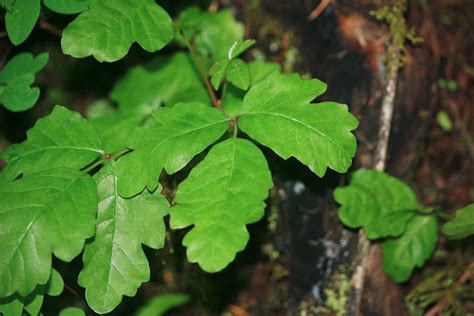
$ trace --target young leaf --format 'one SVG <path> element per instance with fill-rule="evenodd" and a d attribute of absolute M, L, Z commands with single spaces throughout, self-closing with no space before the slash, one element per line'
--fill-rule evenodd
<path fill-rule="evenodd" d="M 346 187 L 340 187 L 335 190 L 334 195 L 335 199 L 341 206 L 339 209 L 339 219 L 347 226 L 353 228 L 363 227 L 367 238 L 374 239 L 385 237 L 395 237 L 400 236 L 404 232 L 409 221 L 415 216 L 415 212 L 420 206 L 414 193 L 405 183 L 396 178 L 385 173 L 373 170 L 366 170 L 362 169 L 355 172 L 351 175 L 350 185 Z"/>
<path fill-rule="evenodd" d="M 282 75 L 278 73 L 273 73 L 268 78 L 252 87 L 247 94 L 244 99 L 238 125 L 241 130 L 262 144 L 269 147 L 285 160 L 292 156 L 309 167 L 316 174 L 321 177 L 325 174 L 327 167 L 341 173 L 346 172 L 351 163 L 356 150 L 356 140 L 351 131 L 357 127 L 358 121 L 348 110 L 346 105 L 329 102 L 314 104 L 308 103 L 313 99 L 323 93 L 326 89 L 326 85 L 318 80 L 302 80 L 297 74 L 289 75 Z"/>
<path fill-rule="evenodd" d="M 154 120 L 147 126 L 135 130 L 128 142 L 128 146 L 135 150 L 120 159 L 117 164 L 118 186 L 119 193 L 125 197 L 130 197 L 142 191 L 145 187 L 150 191 L 154 191 L 158 184 L 158 179 L 164 167 L 167 173 L 172 174 L 184 167 L 192 158 L 221 137 L 229 126 L 228 119 L 217 109 L 198 103 L 180 103 L 171 108 L 161 108 L 154 112 Z"/>
<path fill-rule="evenodd" d="M 248 64 L 241 59 L 237 59 L 231 60 L 227 68 L 226 76 L 228 81 L 232 83 L 237 87 L 243 90 L 247 90 L 249 86 L 250 82 L 250 77 L 249 68 Z"/>
<path fill-rule="evenodd" d="M 43 0 L 43 2 L 46 7 L 54 12 L 62 14 L 76 14 L 84 11 L 88 9 L 89 5 L 89 0 Z"/>
<path fill-rule="evenodd" d="M 215 90 L 218 90 L 226 75 L 226 73 L 229 62 L 228 60 L 221 60 L 214 63 L 209 72 L 209 74 L 211 77 L 211 83 Z"/>
<path fill-rule="evenodd" d="M 157 57 L 147 64 L 134 67 L 115 85 L 110 95 L 111 98 L 118 103 L 119 110 L 125 113 L 142 114 L 149 114 L 162 103 L 172 106 L 177 103 L 184 102 L 198 102 L 210 104 L 210 100 L 208 94 L 200 76 L 191 59 L 186 53 L 179 52 L 172 55 Z"/>
<path fill-rule="evenodd" d="M 15 45 L 18 45 L 25 41 L 33 29 L 39 16 L 41 8 L 40 0 L 15 0 L 10 5 L 5 15 L 6 30 L 11 42 Z"/>
<path fill-rule="evenodd" d="M 231 12 L 227 10 L 222 10 L 216 13 L 212 13 L 207 11 L 203 11 L 196 7 L 192 7 L 182 11 L 177 20 L 177 24 L 179 28 L 192 43 L 198 53 L 202 58 L 206 67 L 210 67 L 215 61 L 228 59 L 228 50 L 234 42 L 242 39 L 244 30 L 242 24 L 236 21 Z M 179 36 L 177 39 L 182 42 L 183 41 Z"/>
<path fill-rule="evenodd" d="M 81 309 L 77 307 L 68 307 L 59 312 L 59 316 L 86 316 L 85 312 Z"/>
<path fill-rule="evenodd" d="M 145 120 L 145 116 L 141 115 L 117 112 L 117 113 L 108 114 L 92 120 L 91 122 L 100 134 L 104 150 L 109 153 L 114 153 L 126 148 L 126 140 L 134 130 L 136 128 L 142 125 Z"/>
<path fill-rule="evenodd" d="M 123 295 L 134 296 L 141 283 L 149 280 L 150 276 L 149 264 L 141 246 L 142 243 L 156 249 L 163 248 L 166 229 L 162 218 L 167 214 L 168 203 L 158 190 L 151 194 L 146 191 L 130 199 L 124 199 L 117 194 L 117 178 L 115 171 L 114 162 L 102 168 L 94 177 L 98 186 L 99 203 L 95 237 L 90 243 L 86 244 L 83 259 L 84 267 L 79 276 L 78 283 L 86 289 L 86 298 L 89 305 L 94 311 L 101 314 L 111 312 L 121 301 Z"/>
<path fill-rule="evenodd" d="M 383 244 L 383 271 L 388 274 L 393 281 L 400 283 L 405 282 L 410 278 L 414 268 L 423 266 L 425 262 L 432 254 L 435 248 L 437 239 L 437 221 L 435 216 L 431 215 L 416 215 L 408 224 L 405 232 L 401 237 L 387 240 Z"/>
<path fill-rule="evenodd" d="M 251 39 L 246 39 L 248 40 L 239 40 L 233 43 L 231 47 L 228 52 L 228 59 L 230 60 L 236 58 L 256 43 L 256 41 Z"/>
<path fill-rule="evenodd" d="M 453 239 L 462 239 L 474 234 L 474 203 L 456 211 L 455 218 L 450 221 L 443 226 L 442 230 L 444 234 Z"/>
<path fill-rule="evenodd" d="M 127 53 L 133 43 L 137 42 L 146 51 L 153 52 L 161 49 L 173 39 L 173 30 L 172 21 L 166 11 L 156 4 L 154 0 L 91 0 L 89 9 L 81 14 L 64 29 L 61 42 L 62 49 L 65 54 L 78 58 L 82 58 L 92 55 L 99 61 L 113 62 L 123 58 Z"/>
<path fill-rule="evenodd" d="M 102 146 L 100 141 L 100 137 L 94 127 L 77 113 L 69 110 L 61 106 L 56 106 L 50 115 L 37 121 L 36 125 L 27 132 L 27 140 L 20 144 L 10 146 L 0 157 L 7 162 L 7 166 L 0 174 L 0 182 L 7 180 L 12 180 L 22 173 L 24 175 L 55 167 L 65 167 L 77 169 L 82 168 L 103 154 Z"/>
<path fill-rule="evenodd" d="M 225 268 L 235 258 L 236 253 L 244 249 L 250 237 L 245 225 L 258 221 L 263 215 L 265 205 L 264 201 L 272 184 L 271 175 L 265 158 L 257 146 L 247 140 L 232 138 L 216 145 L 211 149 L 205 159 L 192 170 L 188 178 L 180 184 L 175 199 L 175 206 L 170 209 L 171 220 L 170 224 L 172 228 L 176 229 L 194 225 L 193 229 L 188 232 L 183 240 L 183 245 L 187 247 L 187 257 L 190 262 L 197 262 L 206 272 L 216 272 Z"/>
<path fill-rule="evenodd" d="M 141 307 L 135 314 L 135 316 L 162 316 L 168 311 L 174 308 L 186 304 L 189 300 L 189 296 L 182 294 L 166 294 L 154 298 L 147 302 L 145 306 Z"/>
<path fill-rule="evenodd" d="M 91 237 L 94 233 L 94 224 L 97 205 L 97 192 L 95 183 L 88 175 L 76 170 L 63 168 L 55 168 L 28 175 L 20 179 L 0 184 L 0 225 L 2 229 L 0 233 L 0 248 L 2 252 L 0 259 L 0 297 L 12 295 L 16 291 L 22 296 L 26 296 L 34 290 L 37 285 L 46 284 L 50 277 L 52 252 L 61 260 L 70 261 L 81 252 L 86 238 Z"/>
<path fill-rule="evenodd" d="M 22 111 L 31 108 L 38 100 L 40 94 L 39 87 L 31 88 L 30 86 L 34 81 L 34 75 L 44 67 L 48 60 L 48 55 L 46 52 L 35 57 L 30 53 L 20 53 L 10 60 L 0 72 L 0 86 L 5 85 L 0 93 L 0 103 L 4 104 L 6 108 L 12 111 Z"/>

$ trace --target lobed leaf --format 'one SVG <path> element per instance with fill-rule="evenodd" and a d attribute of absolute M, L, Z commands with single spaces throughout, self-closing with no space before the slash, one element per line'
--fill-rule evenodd
<path fill-rule="evenodd" d="M 450 238 L 455 239 L 462 239 L 474 234 L 474 203 L 467 206 L 456 211 L 455 218 L 451 220 L 443 226 L 442 230 L 444 234 Z"/>
<path fill-rule="evenodd" d="M 119 196 L 117 190 L 117 178 L 114 162 L 102 168 L 94 177 L 97 184 L 99 202 L 95 238 L 85 246 L 83 259 L 84 267 L 79 276 L 78 283 L 86 289 L 86 298 L 89 305 L 94 311 L 101 314 L 111 312 L 121 301 L 123 295 L 134 296 L 142 282 L 148 281 L 150 277 L 149 265 L 141 244 L 157 249 L 163 248 L 166 229 L 162 218 L 167 214 L 168 202 L 157 190 L 152 194 L 145 192 L 130 199 L 125 199 Z"/>
<path fill-rule="evenodd" d="M 309 167 L 316 174 L 322 178 L 328 167 L 340 173 L 346 172 L 352 162 L 356 149 L 356 140 L 351 131 L 357 127 L 358 123 L 357 119 L 348 111 L 347 106 L 331 102 L 312 104 L 308 103 L 326 90 L 326 85 L 318 80 L 302 80 L 297 74 L 289 75 L 282 75 L 275 72 L 264 80 L 252 87 L 244 98 L 238 123 L 239 128 L 253 138 L 264 145 L 269 147 L 285 160 L 292 156 Z"/>
<path fill-rule="evenodd" d="M 30 53 L 20 53 L 10 60 L 0 72 L 0 99 L 0 103 L 4 104 L 6 108 L 12 111 L 22 111 L 31 108 L 38 100 L 40 94 L 39 87 L 31 88 L 30 86 L 34 81 L 34 75 L 44 67 L 48 60 L 48 53 L 42 53 L 35 57 Z"/>
<path fill-rule="evenodd" d="M 97 208 L 97 191 L 94 181 L 88 175 L 74 169 L 54 168 L 27 175 L 20 179 L 2 183 L 0 187 L 0 225 L 2 229 L 0 233 L 0 248 L 2 252 L 0 259 L 0 297 L 8 296 L 16 292 L 25 297 L 39 285 L 46 284 L 50 277 L 51 269 L 51 257 L 52 253 L 61 260 L 70 261 L 82 251 L 85 239 L 93 236 L 95 216 Z"/>
<path fill-rule="evenodd" d="M 258 221 L 264 214 L 265 200 L 272 185 L 271 175 L 265 158 L 259 149 L 248 140 L 232 138 L 216 145 L 211 149 L 205 159 L 194 168 L 187 179 L 180 184 L 175 197 L 175 206 L 171 208 L 170 213 L 171 217 L 170 226 L 175 229 L 194 225 L 183 240 L 183 245 L 187 247 L 187 257 L 190 262 L 197 262 L 206 272 L 216 272 L 225 268 L 235 257 L 236 253 L 244 249 L 249 239 L 249 234 L 245 225 Z"/>
<path fill-rule="evenodd" d="M 27 39 L 34 27 L 40 14 L 41 6 L 40 0 L 16 0 L 11 2 L 5 15 L 6 31 L 11 42 L 15 45 L 19 45 Z"/>
<path fill-rule="evenodd" d="M 393 281 L 400 283 L 405 282 L 410 278 L 413 271 L 416 267 L 422 267 L 427 259 L 431 256 L 435 248 L 437 240 L 437 221 L 435 216 L 431 215 L 416 215 L 408 224 L 405 232 L 401 237 L 387 240 L 383 243 L 383 261 L 382 263 L 384 272 L 388 274 Z"/>
<path fill-rule="evenodd" d="M 113 62 L 123 58 L 129 50 L 132 44 L 136 41 L 145 51 L 154 52 L 161 49 L 173 39 L 173 30 L 172 21 L 167 12 L 152 0 L 91 0 L 89 9 L 83 12 L 64 29 L 61 42 L 63 53 L 78 58 L 86 57 L 91 55 L 99 61 Z"/>
<path fill-rule="evenodd" d="M 111 98 L 118 103 L 119 111 L 126 113 L 141 114 L 149 114 L 163 103 L 170 106 L 182 102 L 201 102 L 206 104 L 210 104 L 210 100 L 201 78 L 192 61 L 188 54 L 179 52 L 172 55 L 164 56 L 160 56 L 145 64 L 132 68 L 114 87 L 110 95 Z"/>
<path fill-rule="evenodd" d="M 174 173 L 182 168 L 196 155 L 201 152 L 208 146 L 220 138 L 229 126 L 228 119 L 217 109 L 198 103 L 180 103 L 171 108 L 161 108 L 154 112 L 153 119 L 148 126 L 137 128 L 128 141 L 128 146 L 134 151 L 121 158 L 117 163 L 118 187 L 119 193 L 125 197 L 131 197 L 147 188 L 150 191 L 154 191 L 158 184 L 158 178 L 164 168 L 168 174 Z"/>
<path fill-rule="evenodd" d="M 399 236 L 405 232 L 407 224 L 416 214 L 416 210 L 421 208 L 414 193 L 404 182 L 383 172 L 362 169 L 355 172 L 351 175 L 351 180 L 349 186 L 337 188 L 334 193 L 335 200 L 342 206 L 339 209 L 339 219 L 347 226 L 353 228 L 363 227 L 367 238 L 372 239 L 376 239 L 386 237 L 395 237 Z"/>
<path fill-rule="evenodd" d="M 65 167 L 75 169 L 81 168 L 92 162 L 103 154 L 102 145 L 100 141 L 100 137 L 94 127 L 78 113 L 69 110 L 61 106 L 56 106 L 50 115 L 37 121 L 34 127 L 27 132 L 27 140 L 20 144 L 16 144 L 9 147 L 0 157 L 7 162 L 7 166 L 0 174 L 0 182 L 7 180 L 12 180 L 21 174 L 26 175 L 43 170 L 55 167 Z"/>

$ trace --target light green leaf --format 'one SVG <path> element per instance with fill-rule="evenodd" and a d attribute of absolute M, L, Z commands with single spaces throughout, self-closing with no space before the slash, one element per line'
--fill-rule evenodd
<path fill-rule="evenodd" d="M 77 307 L 68 307 L 59 312 L 59 316 L 86 316 L 85 312 L 81 309 Z"/>
<path fill-rule="evenodd" d="M 150 300 L 142 307 L 135 313 L 135 316 L 162 316 L 168 311 L 174 308 L 186 304 L 189 300 L 189 296 L 182 294 L 166 294 L 154 298 Z"/>
<path fill-rule="evenodd" d="M 444 225 L 442 229 L 443 233 L 450 238 L 455 239 L 462 239 L 474 234 L 474 203 L 456 211 L 455 218 Z"/>
<path fill-rule="evenodd" d="M 84 11 L 88 9 L 89 5 L 89 0 L 43 0 L 45 6 L 54 12 L 62 14 L 76 14 Z"/>
<path fill-rule="evenodd" d="M 82 13 L 64 29 L 61 42 L 62 49 L 65 54 L 78 58 L 82 58 L 92 55 L 99 61 L 113 62 L 123 58 L 127 53 L 133 43 L 137 42 L 145 51 L 154 52 L 161 49 L 173 39 L 173 30 L 172 21 L 166 11 L 156 4 L 154 0 L 92 0 L 88 10 Z"/>
<path fill-rule="evenodd" d="M 197 262 L 206 272 L 216 272 L 225 268 L 235 258 L 236 253 L 244 249 L 249 239 L 249 234 L 245 225 L 258 221 L 264 214 L 265 200 L 272 185 L 271 175 L 265 158 L 257 146 L 247 140 L 232 138 L 216 145 L 211 149 L 205 159 L 194 168 L 187 179 L 180 184 L 175 199 L 175 206 L 170 209 L 171 220 L 170 224 L 172 228 L 176 229 L 194 225 L 183 240 L 183 245 L 187 247 L 187 257 L 190 262 Z"/>
<path fill-rule="evenodd" d="M 416 213 L 420 206 L 414 193 L 404 182 L 383 172 L 362 169 L 355 172 L 351 175 L 351 180 L 349 186 L 337 188 L 334 193 L 335 200 L 342 206 L 339 209 L 339 219 L 347 226 L 353 228 L 363 227 L 367 238 L 374 239 L 385 237 L 396 237 L 401 235 L 405 230 L 408 223 Z"/>
<path fill-rule="evenodd" d="M 438 123 L 440 126 L 444 131 L 448 131 L 452 130 L 453 125 L 449 116 L 445 111 L 439 111 L 437 114 L 437 119 Z"/>
<path fill-rule="evenodd" d="M 154 120 L 148 126 L 137 128 L 128 141 L 128 146 L 135 150 L 120 159 L 117 164 L 118 184 L 119 193 L 125 197 L 130 197 L 144 190 L 145 186 L 149 191 L 154 191 L 158 184 L 158 179 L 164 167 L 167 173 L 172 174 L 184 167 L 192 158 L 221 137 L 229 127 L 228 119 L 217 109 L 198 103 L 180 103 L 171 108 L 161 108 L 154 112 Z"/>
<path fill-rule="evenodd" d="M 79 276 L 78 283 L 86 289 L 86 298 L 89 305 L 94 311 L 101 314 L 111 312 L 121 301 L 123 295 L 134 296 L 141 283 L 149 280 L 150 276 L 149 264 L 141 246 L 142 243 L 155 249 L 163 248 L 166 229 L 162 218 L 167 214 L 168 203 L 158 190 L 151 194 L 146 191 L 130 199 L 124 199 L 117 194 L 117 179 L 113 161 L 111 163 L 103 168 L 94 177 L 98 186 L 99 202 L 95 239 L 86 245 L 83 259 L 84 267 Z"/>
<path fill-rule="evenodd" d="M 35 57 L 30 53 L 20 53 L 10 60 L 0 72 L 0 87 L 4 86 L 0 94 L 0 103 L 4 104 L 6 108 L 12 111 L 22 111 L 31 108 L 38 100 L 40 93 L 39 88 L 31 88 L 30 86 L 34 81 L 34 75 L 44 67 L 48 60 L 48 53 L 42 53 Z"/>
<path fill-rule="evenodd" d="M 425 262 L 432 254 L 435 248 L 437 240 L 437 221 L 435 216 L 431 215 L 417 215 L 409 222 L 404 234 L 400 238 L 389 239 L 383 243 L 383 271 L 388 274 L 393 281 L 400 283 L 405 282 L 410 278 L 414 268 L 423 266 Z"/>
<path fill-rule="evenodd" d="M 223 97 L 222 103 L 225 111 L 229 117 L 236 117 L 241 111 L 243 101 L 246 91 L 236 87 L 230 83 L 228 83 L 226 89 L 225 93 Z"/>
<path fill-rule="evenodd" d="M 98 99 L 89 104 L 87 108 L 86 116 L 89 120 L 93 120 L 102 116 L 109 114 L 115 113 L 116 111 L 110 100 L 106 99 Z"/>
<path fill-rule="evenodd" d="M 351 131 L 357 127 L 358 123 L 357 119 L 348 111 L 347 106 L 331 102 L 326 102 L 315 104 L 310 104 L 311 100 L 323 93 L 326 89 L 326 85 L 318 80 L 302 80 L 297 74 L 289 75 L 282 75 L 278 73 L 273 73 L 268 78 L 252 87 L 247 94 L 244 99 L 238 125 L 241 130 L 262 144 L 269 147 L 284 159 L 294 157 L 307 166 L 316 174 L 322 178 L 328 167 L 340 173 L 345 173 L 351 164 L 356 151 L 356 140 Z"/>
<path fill-rule="evenodd" d="M 251 39 L 248 39 L 244 40 L 239 40 L 233 43 L 231 47 L 228 52 L 228 60 L 233 59 L 239 56 L 240 55 L 256 43 L 256 41 Z"/>
<path fill-rule="evenodd" d="M 7 33 L 10 40 L 14 45 L 19 45 L 27 39 L 34 27 L 40 14 L 41 7 L 40 0 L 16 0 L 11 3 L 5 15 L 5 21 Z"/>
<path fill-rule="evenodd" d="M 186 36 L 193 44 L 197 52 L 202 58 L 205 66 L 209 67 L 215 62 L 219 60 L 223 60 L 228 58 L 228 50 L 234 42 L 243 38 L 243 25 L 235 20 L 231 12 L 227 10 L 222 10 L 216 13 L 212 13 L 207 11 L 203 11 L 196 7 L 192 7 L 183 11 L 178 18 L 176 23 Z M 179 36 L 177 39 L 182 42 Z"/>
<path fill-rule="evenodd" d="M 166 105 L 172 105 L 182 102 L 201 102 L 206 104 L 210 104 L 210 100 L 202 80 L 191 59 L 187 54 L 180 52 L 167 56 L 159 56 L 147 64 L 134 67 L 126 74 L 126 76 L 115 85 L 110 95 L 111 98 L 118 103 L 119 110 L 125 113 L 144 114 L 149 114 L 163 103 Z"/>
<path fill-rule="evenodd" d="M 250 77 L 249 68 L 248 64 L 241 59 L 237 59 L 231 60 L 227 68 L 226 76 L 228 81 L 232 83 L 237 87 L 243 90 L 247 90 L 249 86 L 250 82 Z"/>
<path fill-rule="evenodd" d="M 136 128 L 142 125 L 146 116 L 119 112 L 102 116 L 91 121 L 91 122 L 97 130 L 101 136 L 104 150 L 109 153 L 114 153 L 123 149 L 126 148 L 126 140 Z"/>
<path fill-rule="evenodd" d="M 226 75 L 226 72 L 229 62 L 228 60 L 221 60 L 214 63 L 209 72 L 209 74 L 211 77 L 211 83 L 215 90 L 218 90 Z"/>
<path fill-rule="evenodd" d="M 0 248 L 2 252 L 0 259 L 0 297 L 12 295 L 16 291 L 22 296 L 26 296 L 34 290 L 37 285 L 46 284 L 51 275 L 51 253 L 63 261 L 70 261 L 81 252 L 86 238 L 93 236 L 95 216 L 97 208 L 97 193 L 96 186 L 91 177 L 76 170 L 61 168 L 55 168 L 28 175 L 20 179 L 0 184 L 0 226 L 4 228 L 0 232 Z"/>
<path fill-rule="evenodd" d="M 78 113 L 69 110 L 61 106 L 56 106 L 50 115 L 37 121 L 36 125 L 27 132 L 27 140 L 20 144 L 16 144 L 9 147 L 0 157 L 7 162 L 7 166 L 0 174 L 0 182 L 7 180 L 12 180 L 22 173 L 24 176 L 39 171 L 55 167 L 82 168 L 102 155 L 103 153 L 100 137 L 94 127 Z"/>
<path fill-rule="evenodd" d="M 0 298 L 0 314 L 6 316 L 22 316 L 23 312 L 24 304 L 15 294 L 14 296 L 8 297 L 4 297 Z"/>
<path fill-rule="evenodd" d="M 53 269 L 52 270 L 51 275 L 49 280 L 45 289 L 45 293 L 49 296 L 59 296 L 62 292 L 64 288 L 64 283 L 63 279 L 61 275 L 57 270 Z"/>
<path fill-rule="evenodd" d="M 281 68 L 280 64 L 272 63 L 267 62 L 259 60 L 257 60 L 249 63 L 250 77 L 251 80 L 250 85 L 252 86 L 262 81 L 268 77 L 270 75 L 275 72 L 280 72 Z"/>

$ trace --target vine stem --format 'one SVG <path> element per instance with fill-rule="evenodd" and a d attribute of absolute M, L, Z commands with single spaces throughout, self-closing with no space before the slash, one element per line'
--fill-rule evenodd
<path fill-rule="evenodd" d="M 210 82 L 203 66 L 199 57 L 194 48 L 191 44 L 185 33 L 184 33 L 175 22 L 174 26 L 176 31 L 182 36 L 187 47 L 190 53 L 192 59 L 200 75 L 204 82 L 209 95 L 211 99 L 212 105 L 217 108 L 223 112 L 223 109 Z"/>

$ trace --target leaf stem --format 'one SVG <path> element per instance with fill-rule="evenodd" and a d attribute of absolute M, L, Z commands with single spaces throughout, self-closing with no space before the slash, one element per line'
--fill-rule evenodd
<path fill-rule="evenodd" d="M 192 59 L 202 78 L 204 82 L 211 100 L 213 106 L 224 112 L 222 107 L 210 82 L 203 66 L 199 57 L 194 48 L 191 44 L 185 33 L 181 30 L 176 23 L 174 25 L 175 29 L 182 37 L 190 53 Z"/>
<path fill-rule="evenodd" d="M 91 171 L 102 164 L 103 164 L 111 160 L 114 160 L 131 151 L 129 148 L 126 148 L 113 154 L 111 154 L 105 153 L 103 158 L 93 163 L 88 167 L 83 170 L 83 173 L 87 173 Z"/>

